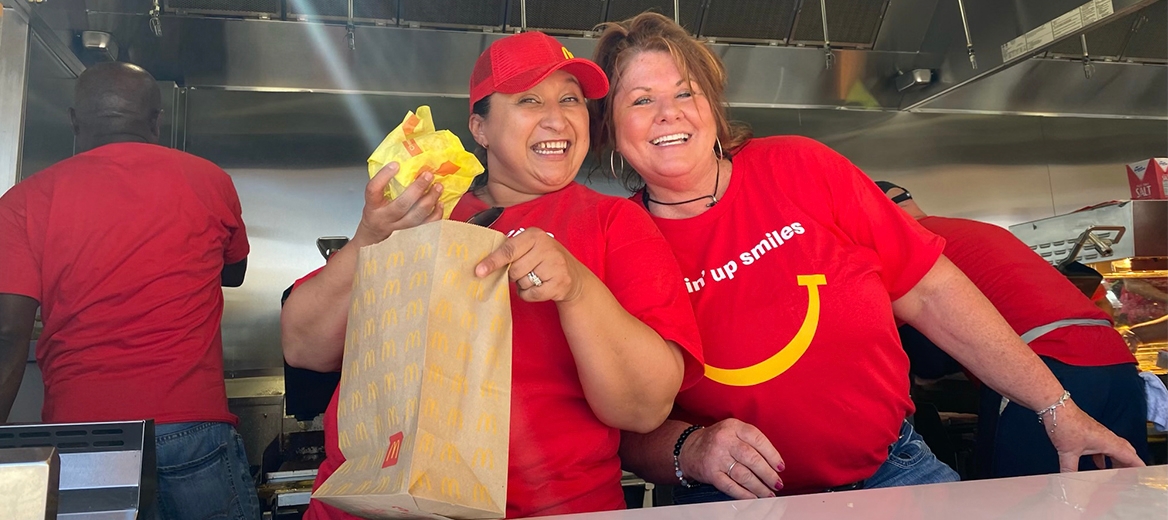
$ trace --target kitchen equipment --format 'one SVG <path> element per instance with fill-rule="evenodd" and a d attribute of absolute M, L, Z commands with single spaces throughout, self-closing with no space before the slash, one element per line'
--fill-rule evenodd
<path fill-rule="evenodd" d="M 57 518 L 57 503 L 59 484 L 60 459 L 55 448 L 48 446 L 40 447 L 19 447 L 0 449 L 0 508 L 9 520 L 52 520 Z"/>
<path fill-rule="evenodd" d="M 120 518 L 151 518 L 157 484 L 154 430 L 153 420 L 97 423 L 0 425 L 0 453 L 6 448 L 55 448 L 59 455 L 59 488 L 56 518 L 63 520 L 90 520 Z"/>

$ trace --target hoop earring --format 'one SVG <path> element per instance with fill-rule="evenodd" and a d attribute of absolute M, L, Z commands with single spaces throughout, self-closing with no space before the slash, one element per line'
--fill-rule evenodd
<path fill-rule="evenodd" d="M 716 137 L 716 143 L 717 149 L 714 155 L 720 160 L 725 158 L 724 150 L 720 142 L 720 139 Z"/>
<path fill-rule="evenodd" d="M 615 179 L 619 180 L 619 175 L 615 167 L 615 154 L 617 153 L 614 148 L 610 153 L 610 170 L 614 178 Z M 623 173 L 625 169 L 625 161 L 623 155 L 621 157 L 622 166 L 619 172 Z"/>

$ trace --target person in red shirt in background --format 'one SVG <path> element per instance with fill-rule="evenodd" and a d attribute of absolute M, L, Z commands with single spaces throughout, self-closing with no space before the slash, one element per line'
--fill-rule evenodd
<path fill-rule="evenodd" d="M 608 81 L 595 64 L 575 57 L 553 38 L 537 31 L 498 39 L 478 59 L 470 79 L 470 132 L 486 154 L 487 177 L 459 200 L 450 218 L 486 226 L 505 233 L 509 239 L 475 268 L 477 277 L 505 268 L 511 282 L 513 342 L 511 415 L 506 517 L 527 517 L 624 508 L 618 448 L 621 430 L 651 431 L 666 419 L 678 391 L 700 379 L 702 358 L 696 324 L 669 247 L 646 214 L 625 199 L 599 194 L 573 182 L 590 147 L 586 99 L 605 95 Z M 425 173 L 395 200 L 386 200 L 383 189 L 399 168 L 391 162 L 367 184 L 364 213 L 352 240 L 335 253 L 322 269 L 296 283 L 281 313 L 283 351 L 289 365 L 323 372 L 341 369 L 346 322 L 358 248 L 387 239 L 394 231 L 441 219 L 443 207 L 435 202 L 443 186 Z M 313 487 L 318 487 L 344 460 L 337 441 L 337 392 L 325 413 L 326 456 Z M 318 501 L 311 502 L 306 519 L 344 519 L 355 518 Z"/>
<path fill-rule="evenodd" d="M 1008 231 L 997 226 L 971 220 L 926 215 L 906 189 L 886 181 L 876 181 L 877 186 L 906 213 L 925 228 L 945 239 L 944 253 L 988 299 L 1015 332 L 1038 355 L 1083 411 L 1130 443 L 1145 462 L 1151 462 L 1146 429 L 1147 407 L 1143 381 L 1139 376 L 1135 358 L 1107 314 L 1092 303 L 1074 284 Z M 1042 425 L 1035 420 L 1031 412 L 983 384 L 978 425 L 978 475 L 984 477 L 1007 477 L 1059 472 L 1059 456 Z M 1080 470 L 1097 469 L 1089 456 L 1079 460 Z"/>
<path fill-rule="evenodd" d="M 908 360 L 897 338 L 896 318 L 920 328 L 990 385 L 1037 412 L 1067 461 L 1084 453 L 1106 453 L 1123 465 L 1142 465 L 1133 448 L 1079 410 L 1035 354 L 1026 348 L 975 287 L 941 253 L 945 242 L 897 209 L 859 169 L 826 146 L 804 137 L 782 136 L 752 139 L 748 128 L 728 124 L 724 100 L 726 72 L 716 55 L 672 20 L 657 13 L 645 13 L 626 21 L 608 24 L 598 42 L 594 57 L 613 82 L 608 96 L 592 103 L 594 148 L 613 159 L 605 162 L 637 192 L 633 197 L 658 225 L 678 260 L 702 336 L 706 378 L 678 395 L 674 416 L 650 434 L 627 433 L 622 437 L 621 456 L 627 470 L 660 484 L 709 484 L 695 489 L 679 488 L 687 502 L 951 481 L 958 476 L 934 456 L 905 419 L 914 409 L 909 397 Z"/>
<path fill-rule="evenodd" d="M 69 109 L 79 153 L 21 181 L 0 199 L 0 418 L 7 418 L 22 378 L 38 305 L 45 325 L 36 345 L 36 358 L 43 375 L 45 391 L 42 419 L 49 423 L 93 422 L 154 419 L 157 462 L 157 514 L 166 519 L 205 518 L 257 519 L 261 512 L 235 417 L 227 410 L 220 325 L 223 311 L 222 286 L 237 287 L 243 283 L 249 249 L 238 196 L 229 175 L 208 161 L 159 145 L 161 93 L 153 77 L 140 67 L 123 63 L 102 63 L 86 69 L 77 81 L 74 108 Z"/>

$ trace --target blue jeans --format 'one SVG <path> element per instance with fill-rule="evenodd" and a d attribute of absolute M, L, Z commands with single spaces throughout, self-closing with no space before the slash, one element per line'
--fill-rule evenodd
<path fill-rule="evenodd" d="M 959 475 L 934 455 L 919 434 L 918 434 L 906 420 L 902 425 L 898 440 L 890 446 L 888 458 L 872 476 L 862 481 L 855 489 L 866 489 L 941 483 L 959 481 Z M 702 484 L 693 488 L 675 487 L 673 492 L 674 504 L 688 504 L 734 500 L 710 484 Z"/>
<path fill-rule="evenodd" d="M 156 515 L 159 520 L 245 520 L 258 520 L 261 514 L 255 487 L 241 437 L 230 424 L 215 422 L 194 422 L 155 425 L 157 467 L 157 480 Z"/>

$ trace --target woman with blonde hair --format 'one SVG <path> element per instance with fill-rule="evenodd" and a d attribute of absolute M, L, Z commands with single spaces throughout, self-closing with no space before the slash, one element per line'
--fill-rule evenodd
<path fill-rule="evenodd" d="M 905 418 L 914 410 L 908 394 L 908 361 L 897 339 L 896 319 L 912 324 L 1001 394 L 1037 413 L 1059 453 L 1063 471 L 1076 470 L 1080 455 L 1111 456 L 1116 466 L 1142 465 L 1131 446 L 1084 414 L 1033 352 L 1026 347 L 972 284 L 941 254 L 944 242 L 905 216 L 858 168 L 819 142 L 795 136 L 752 138 L 748 128 L 728 122 L 725 109 L 726 70 L 716 56 L 673 21 L 659 14 L 648 13 L 605 27 L 594 58 L 610 77 L 611 90 L 593 104 L 593 145 L 636 192 L 632 199 L 649 212 L 674 250 L 698 320 L 705 357 L 705 379 L 679 394 L 671 420 L 650 434 L 625 433 L 621 450 L 624 467 L 653 482 L 679 485 L 678 502 L 686 502 L 953 481 L 958 475 L 936 459 Z"/>

